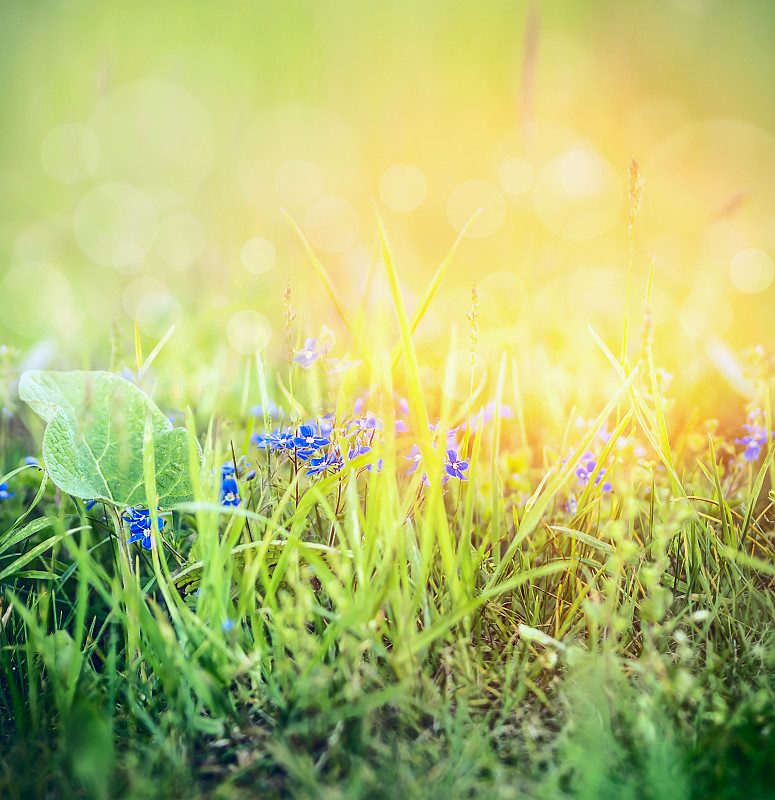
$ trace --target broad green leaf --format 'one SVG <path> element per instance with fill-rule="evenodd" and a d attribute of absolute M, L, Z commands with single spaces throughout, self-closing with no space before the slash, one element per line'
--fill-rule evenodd
<path fill-rule="evenodd" d="M 187 430 L 174 428 L 150 398 L 134 384 L 111 373 L 99 371 L 85 372 L 26 371 L 19 381 L 19 396 L 48 423 L 43 437 L 43 457 L 46 469 L 53 482 L 64 492 L 79 498 L 103 500 L 116 505 L 145 505 L 146 495 L 143 473 L 143 445 L 146 417 L 150 420 L 153 435 L 158 503 L 162 509 L 193 499 L 189 470 L 189 447 Z"/>

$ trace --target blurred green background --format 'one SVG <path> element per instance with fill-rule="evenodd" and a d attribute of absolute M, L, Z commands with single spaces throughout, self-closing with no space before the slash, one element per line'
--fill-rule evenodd
<path fill-rule="evenodd" d="M 301 336 L 315 335 L 323 323 L 338 331 L 341 355 L 348 346 L 334 312 L 281 208 L 291 213 L 329 268 L 346 303 L 359 303 L 376 237 L 375 205 L 383 214 L 411 307 L 471 212 L 483 209 L 417 336 L 431 393 L 455 328 L 459 349 L 467 350 L 471 283 L 480 281 L 482 360 L 494 364 L 505 346 L 518 359 L 525 384 L 558 410 L 610 391 L 617 382 L 586 330 L 591 324 L 618 353 L 623 318 L 627 257 L 627 169 L 631 156 L 640 162 L 645 188 L 636 238 L 631 310 L 633 350 L 641 336 L 645 282 L 652 256 L 656 261 L 653 313 L 658 358 L 708 410 L 732 389 L 742 402 L 749 392 L 737 353 L 760 343 L 771 350 L 775 336 L 772 281 L 775 272 L 775 111 L 770 78 L 775 74 L 775 3 L 714 0 L 654 0 L 650 2 L 313 2 L 4 2 L 0 6 L 0 183 L 0 340 L 22 351 L 25 365 L 105 367 L 118 341 L 132 354 L 135 319 L 147 352 L 174 322 L 177 328 L 157 363 L 195 383 L 201 366 L 221 363 L 234 368 L 268 335 L 271 359 L 284 360 L 282 292 L 289 277 Z M 375 280 L 368 330 L 373 346 L 392 345 L 395 332 L 382 273 Z"/>

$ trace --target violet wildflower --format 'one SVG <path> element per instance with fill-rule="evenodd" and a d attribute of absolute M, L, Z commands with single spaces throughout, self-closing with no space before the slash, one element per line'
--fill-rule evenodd
<path fill-rule="evenodd" d="M 467 476 L 463 472 L 469 468 L 468 460 L 459 459 L 457 452 L 452 449 L 448 449 L 446 456 L 446 461 L 444 467 L 445 471 L 449 476 L 457 478 L 461 480 L 468 480 Z"/>
<path fill-rule="evenodd" d="M 304 369 L 310 369 L 315 362 L 325 355 L 324 351 L 319 346 L 317 338 L 307 338 L 302 349 L 295 352 L 295 356 L 292 363 L 299 365 Z"/>
<path fill-rule="evenodd" d="M 597 463 L 594 454 L 590 452 L 586 452 L 582 457 L 581 462 L 576 470 L 576 474 L 582 487 L 586 485 L 597 467 Z M 605 469 L 600 469 L 595 480 L 595 486 L 600 485 L 602 479 L 606 471 Z M 604 492 L 610 492 L 613 488 L 611 482 L 607 481 L 602 484 L 601 489 Z"/>
<path fill-rule="evenodd" d="M 361 418 L 353 420 L 349 425 L 353 428 L 357 428 L 361 431 L 372 431 L 383 430 L 384 426 L 382 420 L 379 418 L 374 413 L 369 411 Z"/>
<path fill-rule="evenodd" d="M 421 455 L 419 446 L 416 442 L 407 455 L 402 457 L 406 460 L 409 460 L 413 462 L 406 472 L 406 474 L 411 474 L 416 471 L 417 468 L 421 459 Z"/>
<path fill-rule="evenodd" d="M 484 425 L 493 420 L 496 415 L 496 403 L 492 401 L 484 405 L 476 415 L 472 421 L 471 430 L 475 432 L 480 425 Z M 501 405 L 499 409 L 499 415 L 501 419 L 508 419 L 514 417 L 514 412 L 509 406 Z"/>
<path fill-rule="evenodd" d="M 743 459 L 750 462 L 758 460 L 762 448 L 767 445 L 768 439 L 767 430 L 755 424 L 746 424 L 741 427 L 747 431 L 747 435 L 739 439 L 735 439 L 735 443 L 744 445 Z"/>
<path fill-rule="evenodd" d="M 348 449 L 348 460 L 352 460 L 360 456 L 372 451 L 372 447 L 365 445 L 357 445 L 356 445 Z M 372 471 L 380 472 L 382 470 L 383 462 L 383 458 L 378 458 L 375 463 L 366 465 L 366 469 L 371 472 Z"/>

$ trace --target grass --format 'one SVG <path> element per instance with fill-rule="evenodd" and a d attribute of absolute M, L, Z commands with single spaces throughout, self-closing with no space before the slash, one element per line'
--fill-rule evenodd
<path fill-rule="evenodd" d="M 443 277 L 446 258 L 413 317 L 407 310 L 382 223 L 377 262 L 386 268 L 401 341 L 381 354 L 363 342 L 365 305 L 345 320 L 362 368 L 337 375 L 293 370 L 275 394 L 261 355 L 231 385 L 223 402 L 190 396 L 187 418 L 195 499 L 167 514 L 166 548 L 120 550 L 123 532 L 112 508 L 63 495 L 39 468 L 16 469 L 40 436 L 39 420 L 22 407 L 3 430 L 6 479 L 15 494 L 0 506 L 0 580 L 3 590 L 0 644 L 0 797 L 56 797 L 573 798 L 724 798 L 772 796 L 775 743 L 775 557 L 770 510 L 772 448 L 753 462 L 741 462 L 732 431 L 707 438 L 696 421 L 678 426 L 659 380 L 647 336 L 635 367 L 595 336 L 621 383 L 592 423 L 558 432 L 554 442 L 527 441 L 516 366 L 503 356 L 494 407 L 513 406 L 515 416 L 471 426 L 482 397 L 469 398 L 458 407 L 427 397 L 412 335 Z M 310 480 L 297 461 L 254 449 L 249 434 L 265 420 L 246 413 L 250 404 L 276 396 L 289 415 L 334 410 L 338 421 L 352 414 L 358 385 L 371 385 L 371 409 L 386 421 L 370 452 L 347 459 L 342 471 Z M 441 482 L 442 466 L 427 422 L 438 414 L 467 443 L 468 481 Z M 241 483 L 239 507 L 222 506 L 213 470 L 244 455 L 259 468 L 255 480 Z M 181 563 L 201 562 L 198 596 L 179 594 L 173 582 Z M 147 503 L 154 510 L 155 469 L 149 427 L 144 448 Z M 393 433 L 396 388 L 408 399 L 410 434 Z M 144 363 L 138 336 L 135 364 L 145 385 L 165 356 L 159 348 Z M 416 441 L 424 466 L 408 476 L 402 455 Z M 576 476 L 587 449 L 598 456 L 583 487 Z M 331 279 L 308 246 L 325 287 L 340 308 Z M 770 379 L 760 382 L 760 406 L 768 408 Z M 602 490 L 602 468 L 614 491 Z"/>

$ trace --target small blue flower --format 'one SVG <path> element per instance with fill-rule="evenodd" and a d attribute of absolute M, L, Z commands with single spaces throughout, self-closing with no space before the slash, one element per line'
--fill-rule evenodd
<path fill-rule="evenodd" d="M 331 442 L 328 438 L 320 435 L 314 427 L 310 425 L 304 425 L 299 428 L 298 435 L 292 439 L 299 458 L 306 460 L 310 459 L 314 453 Z"/>
<path fill-rule="evenodd" d="M 576 470 L 576 474 L 582 487 L 585 486 L 591 477 L 597 465 L 594 454 L 590 452 L 586 452 L 582 457 L 581 462 Z M 595 486 L 600 485 L 603 477 L 606 471 L 605 469 L 600 469 L 595 480 Z M 612 485 L 609 481 L 605 481 L 601 486 L 602 492 L 608 492 L 612 491 Z"/>
<path fill-rule="evenodd" d="M 311 458 L 309 463 L 310 465 L 307 469 L 307 475 L 318 475 L 330 470 L 334 472 L 340 471 L 343 467 L 343 461 L 340 454 L 333 447 L 322 456 L 317 458 Z"/>
<path fill-rule="evenodd" d="M 365 445 L 356 445 L 348 449 L 348 460 L 352 460 L 360 456 L 372 451 L 372 447 Z M 381 472 L 383 465 L 383 459 L 378 457 L 376 463 L 367 465 L 366 469 L 369 471 Z"/>
<path fill-rule="evenodd" d="M 758 460 L 762 448 L 766 446 L 768 441 L 768 437 L 766 429 L 754 424 L 747 424 L 742 427 L 747 431 L 747 435 L 740 439 L 736 439 L 735 443 L 744 445 L 746 449 L 743 454 L 743 459 L 750 462 Z"/>
<path fill-rule="evenodd" d="M 42 465 L 40 463 L 37 459 L 33 457 L 27 456 L 24 460 L 25 465 L 32 466 L 42 469 Z"/>
<path fill-rule="evenodd" d="M 272 451 L 292 451 L 294 448 L 294 433 L 291 431 L 283 431 L 279 429 L 269 434 L 257 434 L 253 435 L 252 440 L 258 449 L 268 449 Z"/>
<path fill-rule="evenodd" d="M 98 501 L 94 499 L 89 499 L 84 501 L 85 508 L 88 512 L 90 510 L 95 506 L 96 506 Z"/>
<path fill-rule="evenodd" d="M 253 480 L 256 476 L 256 471 L 243 454 L 237 461 L 237 468 L 236 475 L 233 461 L 228 461 L 223 464 L 220 469 L 222 482 L 227 477 L 233 476 L 241 480 Z"/>
<path fill-rule="evenodd" d="M 151 550 L 154 545 L 152 533 L 152 524 L 149 510 L 136 507 L 126 507 L 122 515 L 124 521 L 128 524 L 130 535 L 128 541 L 129 545 L 140 540 L 144 549 Z M 157 528 L 159 533 L 165 524 L 165 520 L 157 515 Z"/>
<path fill-rule="evenodd" d="M 300 350 L 295 352 L 296 354 L 292 362 L 299 365 L 304 369 L 310 369 L 314 363 L 320 359 L 325 357 L 326 352 L 319 344 L 318 339 L 314 338 L 308 338 L 305 342 L 304 347 Z"/>
<path fill-rule="evenodd" d="M 229 632 L 234 629 L 235 625 L 235 621 L 230 618 L 226 618 L 222 623 L 221 627 L 223 632 L 225 633 Z"/>
<path fill-rule="evenodd" d="M 463 480 L 468 480 L 467 476 L 463 472 L 469 468 L 469 461 L 459 459 L 457 452 L 452 449 L 448 449 L 446 456 L 446 462 L 444 466 L 445 471 L 450 477 L 454 477 Z"/>
<path fill-rule="evenodd" d="M 374 431 L 383 430 L 384 426 L 382 420 L 375 415 L 374 413 L 369 411 L 363 417 L 355 419 L 350 423 L 350 428 L 356 428 L 361 431 Z"/>
<path fill-rule="evenodd" d="M 416 471 L 421 460 L 421 455 L 419 445 L 415 443 L 407 455 L 402 457 L 406 460 L 409 460 L 413 462 L 406 472 L 406 474 L 411 474 Z"/>
<path fill-rule="evenodd" d="M 220 503 L 224 506 L 235 507 L 240 505 L 241 501 L 237 481 L 232 477 L 227 477 L 222 480 L 220 490 Z"/>
<path fill-rule="evenodd" d="M 9 486 L 7 482 L 2 482 L 4 483 L 0 483 L 0 500 L 10 499 L 15 496 L 15 493 L 10 491 Z"/>

